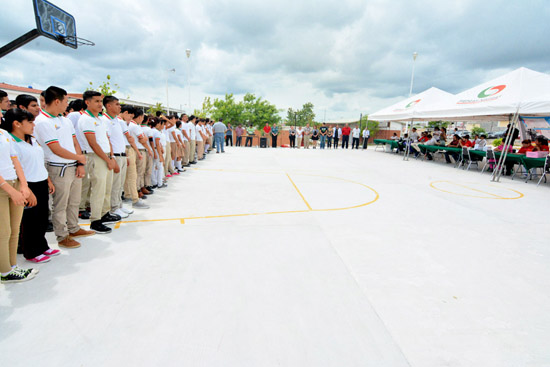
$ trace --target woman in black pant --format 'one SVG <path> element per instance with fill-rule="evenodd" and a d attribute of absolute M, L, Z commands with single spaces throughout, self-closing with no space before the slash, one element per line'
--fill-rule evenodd
<path fill-rule="evenodd" d="M 271 143 L 272 148 L 276 148 L 277 147 L 277 143 L 278 133 L 279 133 L 277 125 L 274 125 L 271 131 L 272 141 L 272 145 Z"/>
<path fill-rule="evenodd" d="M 294 127 L 291 127 L 289 131 L 289 134 L 290 148 L 295 148 L 296 144 L 296 131 Z"/>
<path fill-rule="evenodd" d="M 56 249 L 50 249 L 45 236 L 48 225 L 48 204 L 49 194 L 56 191 L 49 178 L 44 163 L 44 153 L 42 149 L 31 135 L 34 129 L 34 116 L 30 112 L 20 109 L 15 109 L 8 112 L 1 127 L 10 133 L 15 142 L 15 148 L 19 156 L 22 167 L 30 189 L 32 193 L 24 210 L 21 225 L 19 244 L 22 248 L 24 256 L 29 262 L 40 263 L 48 262 L 51 256 L 59 255 L 60 251 Z"/>
<path fill-rule="evenodd" d="M 225 146 L 233 146 L 233 127 L 228 123 L 227 129 L 225 135 Z"/>

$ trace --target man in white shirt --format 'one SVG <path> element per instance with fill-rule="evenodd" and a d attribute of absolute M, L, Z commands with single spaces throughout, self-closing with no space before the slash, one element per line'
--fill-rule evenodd
<path fill-rule="evenodd" d="M 352 149 L 359 149 L 360 130 L 357 124 L 355 127 L 353 128 L 351 133 L 352 137 Z"/>
<path fill-rule="evenodd" d="M 201 118 L 200 117 L 196 126 L 196 134 L 197 148 L 197 152 L 198 160 L 200 160 L 204 159 L 204 155 L 205 141 L 207 140 L 207 136 L 205 133 L 203 123 L 204 125 L 205 120 Z"/>
<path fill-rule="evenodd" d="M 366 150 L 368 147 L 368 141 L 370 137 L 370 132 L 368 129 L 368 127 L 365 127 L 362 134 L 363 140 L 363 150 Z"/>
<path fill-rule="evenodd" d="M 196 129 L 196 123 L 197 119 L 198 118 L 193 115 L 192 115 L 189 120 L 189 137 L 190 141 L 189 154 L 189 164 L 196 164 L 196 142 L 197 138 L 195 137 L 197 136 Z"/>
<path fill-rule="evenodd" d="M 419 138 L 419 135 L 416 128 L 414 126 L 411 131 L 410 138 L 412 142 L 413 143 L 417 143 Z"/>
<path fill-rule="evenodd" d="M 91 189 L 90 200 L 90 229 L 101 234 L 106 234 L 112 231 L 106 224 L 120 221 L 121 217 L 117 215 L 110 214 L 111 202 L 111 195 L 113 172 L 119 172 L 119 167 L 114 158 L 112 149 L 108 134 L 108 126 L 100 114 L 103 110 L 102 95 L 96 91 L 89 90 L 83 93 L 83 99 L 87 107 L 84 113 L 80 118 L 78 122 L 79 129 L 86 139 L 83 148 L 90 163 L 88 164 Z"/>
<path fill-rule="evenodd" d="M 74 128 L 71 121 L 61 116 L 66 109 L 68 99 L 66 91 L 53 85 L 43 92 L 44 96 L 44 108 L 36 118 L 34 134 L 39 144 L 43 147 L 49 176 L 56 189 L 53 195 L 53 202 L 52 221 L 59 246 L 67 248 L 75 248 L 80 247 L 80 243 L 74 240 L 74 238 L 92 235 L 93 231 L 85 231 L 78 226 L 78 209 L 80 200 L 82 179 L 85 174 L 84 165 L 87 159 L 83 154 L 76 138 Z"/>
<path fill-rule="evenodd" d="M 126 124 L 120 124 L 118 117 L 121 111 L 121 106 L 117 97 L 111 96 L 105 96 L 102 101 L 106 111 L 102 116 L 108 128 L 114 158 L 119 168 L 119 172 L 114 172 L 113 174 L 110 203 L 110 212 L 124 218 L 130 216 L 126 211 L 122 210 L 122 201 L 121 197 L 127 169 L 126 141 L 124 135 L 128 133 L 128 129 Z"/>
<path fill-rule="evenodd" d="M 190 138 L 191 132 L 191 123 L 189 122 L 189 118 L 187 114 L 183 114 L 182 119 L 181 133 L 182 132 L 184 146 L 183 151 L 183 157 L 182 164 L 184 167 L 188 167 L 190 163 L 191 143 L 191 136 Z"/>
<path fill-rule="evenodd" d="M 147 209 L 150 207 L 142 201 L 138 193 L 138 173 L 146 159 L 146 152 L 143 144 L 146 143 L 146 138 L 140 126 L 132 120 L 137 113 L 133 107 L 128 105 L 122 106 L 120 116 L 127 126 L 129 134 L 128 137 L 128 141 L 132 147 L 127 147 L 126 152 L 128 158 L 128 162 L 126 178 L 124 185 L 124 192 L 125 198 L 130 198 L 132 202 L 132 208 L 143 209 Z"/>
<path fill-rule="evenodd" d="M 297 144 L 297 149 L 300 149 L 302 142 L 303 134 L 303 130 L 301 126 L 298 126 L 296 130 Z"/>

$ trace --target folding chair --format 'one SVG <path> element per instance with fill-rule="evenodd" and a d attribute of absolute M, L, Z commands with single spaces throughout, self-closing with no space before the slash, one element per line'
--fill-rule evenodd
<path fill-rule="evenodd" d="M 479 169 L 478 161 L 476 160 L 472 160 L 471 157 L 470 153 L 469 148 L 465 147 L 462 148 L 463 164 L 463 170 L 466 166 L 466 158 L 467 160 L 468 165 L 466 169 L 467 170 L 469 170 L 472 164 L 474 164 L 476 165 L 476 169 Z"/>
<path fill-rule="evenodd" d="M 487 166 L 488 164 L 489 166 L 490 161 L 492 161 L 496 168 L 497 161 L 493 150 L 489 148 L 486 152 L 486 160 L 481 172 L 482 174 Z"/>
<path fill-rule="evenodd" d="M 550 173 L 550 155 L 548 156 L 546 156 L 546 158 L 542 174 L 541 173 L 541 177 L 539 180 L 537 184 L 537 188 L 538 187 L 544 177 L 545 183 L 547 182 L 546 177 L 547 173 Z"/>

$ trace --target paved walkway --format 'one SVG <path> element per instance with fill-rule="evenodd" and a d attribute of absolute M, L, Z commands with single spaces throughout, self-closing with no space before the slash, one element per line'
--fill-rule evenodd
<path fill-rule="evenodd" d="M 443 163 L 404 161 L 398 156 L 381 152 L 236 148 L 228 148 L 226 154 L 213 154 L 185 174 L 171 179 L 167 190 L 159 190 L 148 200 L 153 209 L 136 213 L 110 234 L 82 239 L 83 246 L 40 266 L 40 274 L 31 282 L 0 286 L 0 356 L 6 366 L 368 366 L 465 366 L 550 366 L 550 256 L 548 216 L 550 185 L 536 186 L 504 178 L 500 184 L 491 184 L 488 175 L 455 169 Z"/>

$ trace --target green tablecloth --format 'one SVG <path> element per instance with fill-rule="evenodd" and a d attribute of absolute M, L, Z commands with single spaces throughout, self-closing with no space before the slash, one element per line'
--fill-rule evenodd
<path fill-rule="evenodd" d="M 458 147 L 453 147 L 434 145 L 426 145 L 420 144 L 418 145 L 424 153 L 426 151 L 432 152 L 441 151 L 447 151 L 460 153 L 462 149 Z"/>
<path fill-rule="evenodd" d="M 398 146 L 398 145 L 397 141 L 393 140 L 385 139 L 374 139 L 374 143 L 377 145 L 381 145 L 390 144 L 390 145 L 392 149 L 396 149 Z"/>
<path fill-rule="evenodd" d="M 543 168 L 545 163 L 546 158 L 529 158 L 524 156 L 523 160 L 523 164 L 527 170 L 531 169 L 532 168 L 536 168 L 540 167 Z"/>

